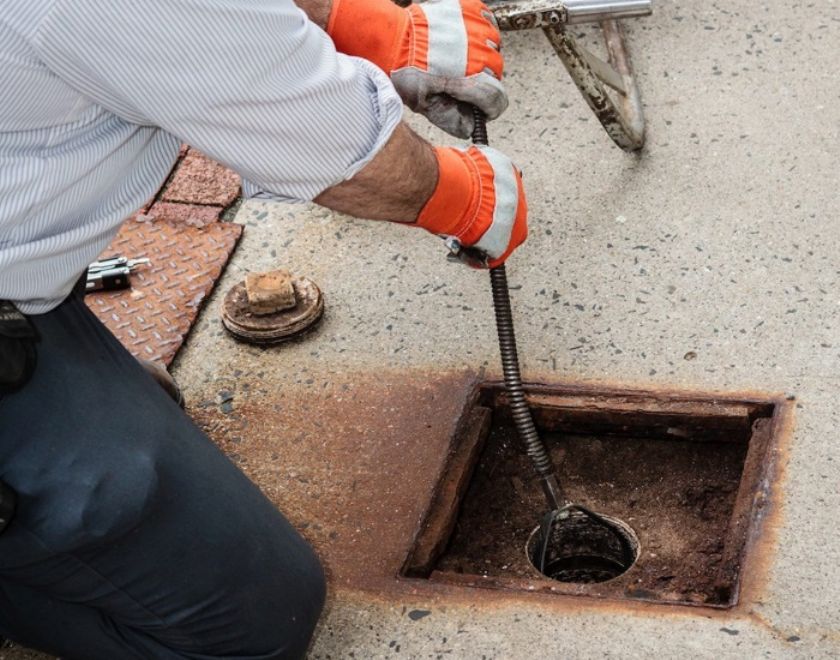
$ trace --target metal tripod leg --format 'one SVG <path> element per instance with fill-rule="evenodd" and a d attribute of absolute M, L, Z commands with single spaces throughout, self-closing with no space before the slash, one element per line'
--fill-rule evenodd
<path fill-rule="evenodd" d="M 637 151 L 643 146 L 645 137 L 645 125 L 640 96 L 620 27 L 615 19 L 601 22 L 608 54 L 608 62 L 603 61 L 577 42 L 572 35 L 565 30 L 562 24 L 554 24 L 542 27 L 544 32 L 584 98 L 611 138 L 618 146 L 627 151 Z M 615 100 L 608 94 L 605 85 L 614 90 Z"/>
<path fill-rule="evenodd" d="M 644 145 L 645 125 L 640 96 L 621 29 L 617 20 L 650 15 L 652 8 L 651 0 L 488 0 L 501 30 L 522 30 L 542 28 L 584 98 L 614 142 L 625 151 L 636 151 Z M 572 35 L 565 30 L 567 26 L 595 22 L 600 23 L 608 55 L 606 62 L 578 43 Z"/>

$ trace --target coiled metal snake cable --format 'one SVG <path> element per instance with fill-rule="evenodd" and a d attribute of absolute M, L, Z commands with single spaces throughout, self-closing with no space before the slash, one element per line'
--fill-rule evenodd
<path fill-rule="evenodd" d="M 522 383 L 505 264 L 489 269 L 505 388 L 515 427 L 527 454 L 541 480 L 544 493 L 552 510 L 560 509 L 567 504 L 556 476 L 553 464 L 547 450 L 538 433 L 527 401 Z M 485 115 L 478 109 L 474 107 L 474 129 L 471 137 L 474 144 L 488 146 L 488 139 Z"/>

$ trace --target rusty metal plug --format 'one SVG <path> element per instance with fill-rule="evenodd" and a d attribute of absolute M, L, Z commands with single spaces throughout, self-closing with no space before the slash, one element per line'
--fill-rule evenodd
<path fill-rule="evenodd" d="M 266 272 L 249 273 L 245 280 L 233 286 L 227 293 L 222 304 L 221 316 L 224 327 L 238 340 L 256 344 L 274 344 L 290 340 L 301 335 L 313 327 L 321 319 L 324 308 L 324 297 L 318 286 L 309 278 L 293 275 L 282 268 Z"/>

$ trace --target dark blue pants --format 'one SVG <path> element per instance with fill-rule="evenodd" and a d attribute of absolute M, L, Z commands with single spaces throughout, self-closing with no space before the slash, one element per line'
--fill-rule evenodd
<path fill-rule="evenodd" d="M 77 297 L 73 295 L 53 312 L 31 318 L 40 333 L 37 368 L 31 381 L 19 392 L 0 398 L 0 478 L 18 493 L 17 516 L 0 538 L 0 635 L 69 659 L 262 658 L 296 658 L 304 655 L 324 600 L 323 572 L 312 550 L 253 484 L 197 428 Z"/>

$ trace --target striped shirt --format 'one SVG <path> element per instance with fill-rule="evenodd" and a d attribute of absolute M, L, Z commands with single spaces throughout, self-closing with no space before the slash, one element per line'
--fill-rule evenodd
<path fill-rule="evenodd" d="M 327 188 L 355 175 L 382 148 L 402 116 L 402 104 L 386 75 L 367 61 L 336 53 L 332 41 L 289 0 L 0 0 L 0 299 L 11 299 L 26 313 L 42 313 L 56 306 L 69 292 L 75 280 L 109 243 L 122 221 L 154 195 L 175 163 L 181 141 L 190 144 L 242 175 L 244 193 L 292 201 L 310 200 Z"/>

